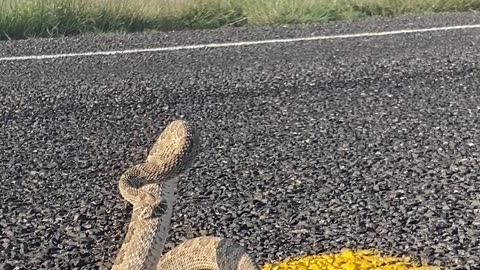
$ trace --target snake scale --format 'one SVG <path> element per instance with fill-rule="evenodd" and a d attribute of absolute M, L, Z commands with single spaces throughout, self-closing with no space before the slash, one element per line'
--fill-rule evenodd
<path fill-rule="evenodd" d="M 253 258 L 247 254 L 245 249 L 231 239 L 206 236 L 191 239 L 184 242 L 171 250 L 162 257 L 162 253 L 170 224 L 178 177 L 191 166 L 200 148 L 200 138 L 198 133 L 188 122 L 181 120 L 176 120 L 167 125 L 150 151 L 144 163 L 129 168 L 122 175 L 118 184 L 121 196 L 133 206 L 132 214 L 127 233 L 113 265 L 112 270 L 196 270 L 204 269 L 215 270 L 261 270 Z"/>

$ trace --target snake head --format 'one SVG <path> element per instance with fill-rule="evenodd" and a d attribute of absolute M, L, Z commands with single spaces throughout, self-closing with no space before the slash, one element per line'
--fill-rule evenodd
<path fill-rule="evenodd" d="M 140 218 L 145 219 L 158 218 L 162 216 L 166 213 L 168 209 L 168 205 L 166 201 L 164 200 L 155 200 L 153 204 L 148 204 L 142 205 L 143 209 L 140 214 Z"/>

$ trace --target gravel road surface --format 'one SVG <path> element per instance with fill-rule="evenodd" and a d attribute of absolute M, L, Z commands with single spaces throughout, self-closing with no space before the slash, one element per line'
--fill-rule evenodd
<path fill-rule="evenodd" d="M 424 33 L 153 53 L 0 62 L 0 269 L 109 269 L 123 238 L 130 215 L 130 208 L 125 209 L 117 188 L 118 178 L 130 166 L 142 162 L 157 136 L 169 121 L 180 117 L 192 121 L 202 132 L 204 149 L 195 166 L 180 182 L 167 250 L 188 238 L 203 235 L 229 236 L 244 244 L 260 264 L 288 257 L 338 251 L 343 248 L 374 249 L 390 254 L 410 256 L 419 261 L 452 269 L 480 269 L 480 28 Z M 128 49 L 202 43 L 354 33 L 480 23 L 480 14 L 444 14 L 435 16 L 369 20 L 351 23 L 254 29 L 250 28 L 33 40 L 0 42 L 0 56 L 93 51 L 109 49 Z"/>

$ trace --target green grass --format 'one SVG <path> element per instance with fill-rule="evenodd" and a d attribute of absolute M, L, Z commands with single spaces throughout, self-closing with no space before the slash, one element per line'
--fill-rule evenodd
<path fill-rule="evenodd" d="M 300 23 L 326 22 L 336 20 L 350 20 L 370 16 L 390 16 L 411 13 L 419 14 L 450 11 L 465 11 L 480 10 L 480 0 L 0 0 L 0 39 L 20 39 L 34 37 L 48 37 L 67 36 L 93 32 L 132 32 L 150 30 L 166 30 L 215 28 L 225 26 L 256 25 L 272 25 Z"/>

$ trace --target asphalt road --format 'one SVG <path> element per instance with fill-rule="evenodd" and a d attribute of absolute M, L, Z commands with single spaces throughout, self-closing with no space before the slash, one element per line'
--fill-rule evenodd
<path fill-rule="evenodd" d="M 117 188 L 118 177 L 130 166 L 142 162 L 156 137 L 170 120 L 184 118 L 194 123 L 202 132 L 203 150 L 195 167 L 181 180 L 167 250 L 185 239 L 201 235 L 229 236 L 237 240 L 262 264 L 292 256 L 338 251 L 343 248 L 363 249 L 372 248 L 390 254 L 409 256 L 420 261 L 453 269 L 480 269 L 480 119 L 480 28 L 437 32 L 167 52 L 18 61 L 0 61 L 0 269 L 109 269 L 122 240 L 131 214 L 124 207 Z M 1 42 L 0 57 L 22 55 L 168 46 L 173 45 L 353 33 L 480 23 L 479 14 L 448 14 L 420 18 L 376 19 L 353 23 L 335 23 L 304 27 L 250 28 L 54 39 Z"/>

